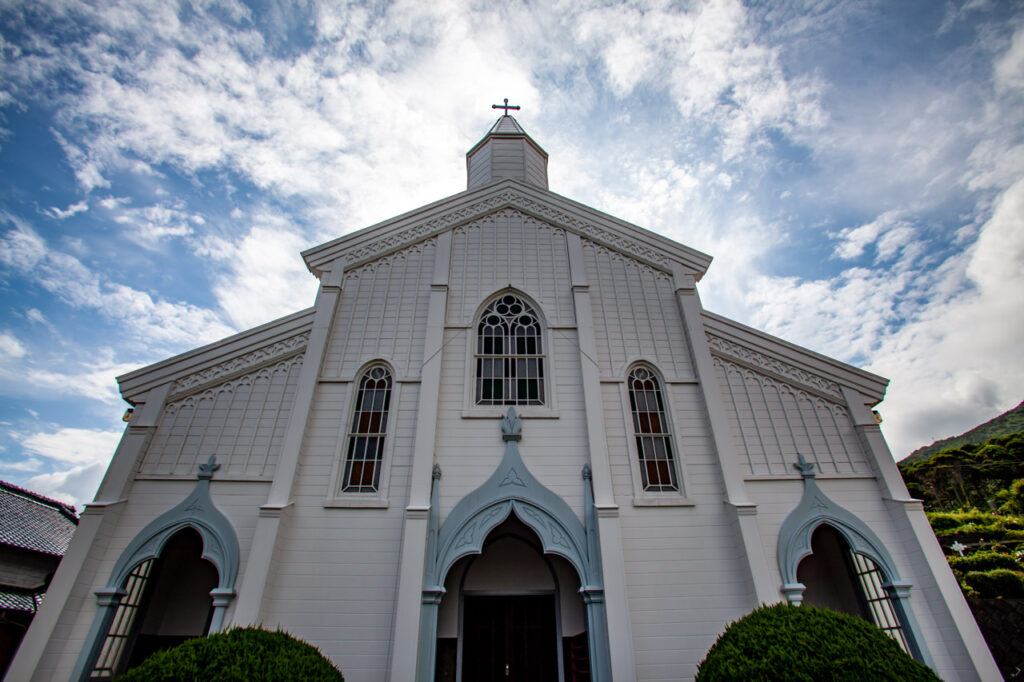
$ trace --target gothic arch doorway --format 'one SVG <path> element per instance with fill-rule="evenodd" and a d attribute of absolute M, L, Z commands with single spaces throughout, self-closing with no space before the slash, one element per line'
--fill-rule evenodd
<path fill-rule="evenodd" d="M 545 554 L 538 535 L 512 513 L 488 534 L 481 553 L 462 558 L 451 567 L 445 581 L 445 595 L 440 604 L 436 680 L 440 682 L 473 681 L 509 681 L 566 682 L 590 678 L 586 623 L 586 608 L 579 592 L 580 580 L 575 568 L 561 556 Z"/>

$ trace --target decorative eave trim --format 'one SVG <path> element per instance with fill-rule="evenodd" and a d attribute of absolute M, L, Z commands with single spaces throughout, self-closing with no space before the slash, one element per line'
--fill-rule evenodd
<path fill-rule="evenodd" d="M 310 308 L 139 369 L 117 377 L 121 393 L 125 400 L 133 404 L 154 387 L 174 382 L 170 392 L 177 394 L 193 391 L 212 382 L 244 373 L 258 367 L 304 351 L 313 320 L 315 308 Z M 191 383 L 190 377 L 199 377 Z"/>
<path fill-rule="evenodd" d="M 705 310 L 702 317 L 711 354 L 784 381 L 795 383 L 815 394 L 845 402 L 841 389 L 843 385 L 853 388 L 875 403 L 883 399 L 888 382 L 885 378 L 788 342 Z"/>
<path fill-rule="evenodd" d="M 662 236 L 546 190 L 512 179 L 506 179 L 491 185 L 455 195 L 302 252 L 308 268 L 320 278 L 327 264 L 343 257 L 347 267 L 354 267 L 460 225 L 471 222 L 495 211 L 509 207 L 582 236 L 663 270 L 670 271 L 673 262 L 679 263 L 699 280 L 710 265 L 711 257 Z"/>
<path fill-rule="evenodd" d="M 212 385 L 232 380 L 245 374 L 304 353 L 310 334 L 309 330 L 298 334 L 243 355 L 235 357 L 174 381 L 170 389 L 168 399 L 175 399 L 187 394 L 200 391 Z"/>

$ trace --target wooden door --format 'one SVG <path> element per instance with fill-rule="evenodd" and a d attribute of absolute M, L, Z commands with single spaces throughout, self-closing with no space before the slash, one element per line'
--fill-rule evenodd
<path fill-rule="evenodd" d="M 464 602 L 462 682 L 558 682 L 557 637 L 555 627 L 555 603 L 552 595 L 482 596 L 466 596 Z"/>

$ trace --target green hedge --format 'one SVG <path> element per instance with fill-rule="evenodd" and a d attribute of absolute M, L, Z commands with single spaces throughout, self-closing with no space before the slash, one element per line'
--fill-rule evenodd
<path fill-rule="evenodd" d="M 815 682 L 821 680 L 840 682 L 857 682 L 883 680 L 918 682 L 938 682 L 939 678 L 928 668 L 904 652 L 896 642 L 865 620 L 827 609 L 805 606 L 795 607 L 784 603 L 759 608 L 729 626 L 721 635 L 698 667 L 696 682 Z"/>
<path fill-rule="evenodd" d="M 342 682 L 344 676 L 315 647 L 281 631 L 273 632 L 256 627 L 234 629 L 204 637 L 188 640 L 176 647 L 154 653 L 141 664 L 117 678 L 117 682 Z"/>
<path fill-rule="evenodd" d="M 981 598 L 1007 598 L 1020 599 L 1024 598 L 1024 572 L 1004 569 L 997 569 L 989 571 L 971 571 L 966 573 L 963 578 L 963 582 L 974 591 L 974 596 Z"/>
<path fill-rule="evenodd" d="M 1024 569 L 1011 555 L 989 551 L 982 551 L 966 556 L 947 556 L 948 563 L 955 572 L 964 573 L 971 571 L 988 571 L 998 569 L 1017 571 Z"/>

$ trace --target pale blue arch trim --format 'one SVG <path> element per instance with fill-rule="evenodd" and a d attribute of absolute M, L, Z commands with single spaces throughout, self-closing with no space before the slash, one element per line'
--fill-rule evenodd
<path fill-rule="evenodd" d="M 105 587 L 95 592 L 99 607 L 72 673 L 71 680 L 82 682 L 88 681 L 121 601 L 126 594 L 124 586 L 131 571 L 145 560 L 157 558 L 173 535 L 186 528 L 192 528 L 201 535 L 203 547 L 202 558 L 213 564 L 218 573 L 218 586 L 211 591 L 214 612 L 209 627 L 210 633 L 221 630 L 227 606 L 235 596 L 234 585 L 238 572 L 240 555 L 237 536 L 231 523 L 214 504 L 209 493 L 210 482 L 215 471 L 221 467 L 212 454 L 207 462 L 199 465 L 198 480 L 191 493 L 175 507 L 156 518 L 137 534 L 120 556 Z"/>
<path fill-rule="evenodd" d="M 459 501 L 440 528 L 433 571 L 428 572 L 426 583 L 430 586 L 441 587 L 449 569 L 459 559 L 468 555 L 481 553 L 486 536 L 514 510 L 519 519 L 537 534 L 545 552 L 561 556 L 570 562 L 578 572 L 583 585 L 595 583 L 588 559 L 586 533 L 583 525 L 565 501 L 534 478 L 521 459 L 517 445 L 521 423 L 511 407 L 503 420 L 504 439 L 506 444 L 504 457 L 490 478 L 478 488 Z"/>
<path fill-rule="evenodd" d="M 458 502 L 443 524 L 439 524 L 438 485 L 442 473 L 435 464 L 429 516 L 417 671 L 417 680 L 428 681 L 434 679 L 437 609 L 444 594 L 444 582 L 448 572 L 457 560 L 472 554 L 481 554 L 487 535 L 512 513 L 539 536 L 545 554 L 557 554 L 571 563 L 580 577 L 580 592 L 586 607 L 593 682 L 611 682 L 610 663 L 599 540 L 591 487 L 591 473 L 588 466 L 583 470 L 586 528 L 562 498 L 539 482 L 526 467 L 518 451 L 522 422 L 511 406 L 501 422 L 505 450 L 503 458 L 494 472 L 482 485 Z"/>
<path fill-rule="evenodd" d="M 911 584 L 901 579 L 893 561 L 879 537 L 859 518 L 833 501 L 823 492 L 815 481 L 814 464 L 806 462 L 802 454 L 798 454 L 798 463 L 793 465 L 801 472 L 804 486 L 800 502 L 787 517 L 780 528 L 777 549 L 778 564 L 783 581 L 781 590 L 789 603 L 801 604 L 805 586 L 797 581 L 797 572 L 800 562 L 812 553 L 811 542 L 814 531 L 822 525 L 830 525 L 844 538 L 851 550 L 872 560 L 882 572 L 886 580 L 883 586 L 896 609 L 915 658 L 930 666 L 934 666 L 908 601 Z"/>
<path fill-rule="evenodd" d="M 215 462 L 215 456 L 211 456 L 207 463 L 199 466 L 198 481 L 192 492 L 179 504 L 155 519 L 139 532 L 122 553 L 113 570 L 106 586 L 108 590 L 121 589 L 131 571 L 144 561 L 158 557 L 166 544 L 173 535 L 184 528 L 192 528 L 201 535 L 203 543 L 202 558 L 212 563 L 219 573 L 218 590 L 232 590 L 238 573 L 240 552 L 237 537 L 232 524 L 214 504 L 210 497 L 209 486 L 213 473 L 221 466 Z"/>

